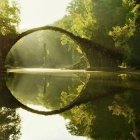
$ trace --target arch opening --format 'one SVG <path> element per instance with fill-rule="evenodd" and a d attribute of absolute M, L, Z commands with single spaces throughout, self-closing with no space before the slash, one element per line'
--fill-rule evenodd
<path fill-rule="evenodd" d="M 24 66 L 17 66 L 16 62 L 20 64 L 18 65 L 21 65 L 20 58 L 22 59 L 26 59 L 27 64 L 31 61 L 34 62 L 42 63 L 41 61 L 41 57 L 46 57 L 42 59 L 48 59 L 45 63 L 49 60 L 50 60 L 51 66 L 49 63 L 49 66 L 44 67 L 53 68 L 82 69 L 87 69 L 85 68 L 89 67 L 89 63 L 85 53 L 83 49 L 80 45 L 80 41 L 78 41 L 79 37 L 65 30 L 58 27 L 49 26 L 45 26 L 43 27 L 35 28 L 24 32 L 18 35 L 17 37 L 12 44 L 12 46 L 6 58 L 6 66 L 7 68 L 10 64 L 15 62 L 14 66 L 20 67 L 24 67 Z M 56 61 L 60 63 L 60 61 L 65 63 L 58 66 L 58 64 L 55 64 L 55 60 Z M 30 67 L 31 62 L 28 66 L 24 65 L 26 67 Z M 63 65 L 67 63 L 68 61 L 69 65 Z M 69 40 L 66 38 L 68 36 Z M 43 67 L 41 66 L 37 65 L 39 66 L 37 67 Z M 35 65 L 32 67 L 36 67 Z M 15 61 L 18 60 L 19 62 Z M 63 36 L 66 35 L 66 37 Z M 54 61 L 54 65 L 53 62 L 53 60 Z"/>

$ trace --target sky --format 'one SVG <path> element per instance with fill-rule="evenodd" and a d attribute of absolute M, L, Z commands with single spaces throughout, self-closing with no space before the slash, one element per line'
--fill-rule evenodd
<path fill-rule="evenodd" d="M 50 24 L 60 19 L 64 16 L 66 12 L 66 8 L 71 0 L 19 0 L 20 12 L 21 12 L 20 17 L 21 15 L 21 22 L 19 28 L 20 30 L 25 29 L 34 28 L 32 27 L 37 27 Z"/>
<path fill-rule="evenodd" d="M 66 127 L 66 121 L 62 116 L 58 115 L 46 116 L 34 114 L 26 111 L 22 109 L 18 109 L 19 116 L 21 117 L 21 136 L 19 140 L 87 140 L 87 138 L 86 137 L 78 136 L 71 135 L 68 131 Z M 34 108 L 41 110 L 44 108 L 40 106 L 34 106 Z M 32 106 L 33 108 L 33 105 Z"/>

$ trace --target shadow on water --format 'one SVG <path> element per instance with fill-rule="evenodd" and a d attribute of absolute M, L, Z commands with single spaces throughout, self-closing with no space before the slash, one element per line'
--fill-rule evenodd
<path fill-rule="evenodd" d="M 59 108 L 61 109 L 57 109 L 50 111 L 41 111 L 33 109 L 24 104 L 17 99 L 12 93 L 7 86 L 6 82 L 5 78 L 6 80 L 7 74 L 6 76 L 3 72 L 1 75 L 0 83 L 1 81 L 1 87 L 0 91 L 1 95 L 0 102 L 1 107 L 3 106 L 9 108 L 20 108 L 24 109 L 33 113 L 44 115 L 49 115 L 58 114 L 68 110 L 72 108 L 77 105 L 79 105 L 79 102 L 77 102 L 79 99 L 81 95 L 81 93 L 77 96 L 76 97 L 76 98 L 69 103 L 63 107 Z M 47 69 L 47 71 L 41 71 L 44 69 L 39 70 L 35 69 L 34 70 L 28 69 L 17 69 L 15 70 L 9 70 L 10 73 L 16 72 L 17 73 L 29 73 L 27 74 L 31 73 L 33 74 L 45 72 L 49 73 L 53 73 L 57 74 L 56 73 L 60 75 L 62 76 L 62 75 L 65 76 L 63 74 L 61 75 L 62 72 L 68 74 L 69 76 L 69 74 L 74 72 L 78 73 L 85 72 L 84 70 L 78 71 L 80 70 L 73 71 L 73 70 L 56 70 L 53 71 L 52 69 Z M 43 82 L 46 82 L 46 76 L 43 75 L 44 78 L 45 76 L 45 81 Z M 45 88 L 44 89 L 45 91 Z"/>
<path fill-rule="evenodd" d="M 61 113 L 64 118 L 69 120 L 67 124 L 67 128 L 70 133 L 74 135 L 81 136 L 85 136 L 91 138 L 109 140 L 118 139 L 122 139 L 126 140 L 128 139 L 132 139 L 138 140 L 140 137 L 140 108 L 139 110 L 140 102 L 140 88 L 139 84 L 140 78 L 139 74 L 128 73 L 106 72 L 88 72 L 82 71 L 75 74 L 80 82 L 79 84 L 76 79 L 73 78 L 72 71 L 70 71 L 67 73 L 63 74 L 58 71 L 54 73 L 49 72 L 49 74 L 42 74 L 36 71 L 34 74 L 28 73 L 29 71 L 25 74 L 21 73 L 9 73 L 8 76 L 4 74 L 1 74 L 0 82 L 1 84 L 0 93 L 0 107 L 4 106 L 10 108 L 18 108 L 20 107 L 28 111 L 39 114 L 45 115 L 49 115 Z M 46 107 L 50 111 L 45 111 L 35 110 L 27 105 L 31 103 L 33 104 L 36 102 L 33 94 L 31 92 L 36 91 L 35 96 L 38 96 L 37 101 L 38 103 L 38 98 L 42 106 Z M 18 84 L 19 88 L 15 87 L 14 84 L 20 83 L 20 80 L 25 82 Z M 32 101 L 25 102 L 31 96 Z M 42 94 L 40 94 L 40 90 L 42 90 Z M 30 85 L 33 81 L 35 83 Z M 32 94 L 25 94 L 27 92 Z M 74 87 L 77 90 L 73 90 Z M 33 89 L 29 91 L 26 90 Z"/>

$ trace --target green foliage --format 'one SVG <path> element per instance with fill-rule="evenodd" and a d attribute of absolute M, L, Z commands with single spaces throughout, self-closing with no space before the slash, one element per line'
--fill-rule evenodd
<path fill-rule="evenodd" d="M 0 110 L 0 139 L 3 140 L 18 140 L 20 137 L 20 119 L 18 115 L 16 114 L 15 110 L 6 108 L 4 107 L 3 106 Z"/>
<path fill-rule="evenodd" d="M 136 98 L 140 98 L 138 97 L 136 97 L 132 95 L 131 91 L 126 91 L 128 92 L 121 95 L 118 95 L 114 96 L 114 100 L 115 99 L 112 103 L 112 105 L 108 106 L 108 108 L 112 113 L 112 115 L 121 116 L 123 116 L 127 122 L 131 127 L 132 129 L 130 133 L 130 134 L 133 138 L 137 140 L 138 138 L 139 140 L 139 117 L 140 119 L 139 113 L 139 109 L 137 108 L 137 104 L 133 109 L 132 101 L 133 99 L 133 102 L 137 102 Z"/>
<path fill-rule="evenodd" d="M 67 9 L 67 13 L 68 13 L 63 19 L 59 21 L 59 25 L 82 37 L 84 37 L 92 40 L 102 45 L 103 46 L 113 48 L 117 48 L 121 49 L 124 56 L 123 61 L 127 63 L 128 65 L 133 66 L 139 67 L 140 65 L 140 60 L 138 55 L 140 52 L 139 45 L 140 19 L 139 8 L 139 4 L 134 0 L 100 0 L 96 1 L 92 0 L 82 0 L 84 1 L 77 0 L 73 0 L 70 4 Z M 65 37 L 64 36 L 62 40 L 65 44 L 70 41 Z M 72 49 L 77 48 L 75 45 Z"/>
<path fill-rule="evenodd" d="M 64 17 L 64 23 L 62 18 L 62 26 L 67 26 L 65 21 L 68 19 L 69 20 L 69 24 L 71 25 L 69 29 L 71 31 L 82 37 L 91 38 L 92 36 L 93 31 L 92 31 L 94 28 L 96 21 L 94 17 L 92 6 L 92 1 L 90 0 L 82 0 L 84 1 L 77 0 L 73 0 L 70 4 L 67 9 L 68 13 L 68 15 Z"/>
<path fill-rule="evenodd" d="M 84 1 L 77 0 L 73 0 L 69 5 L 67 8 L 67 12 L 68 14 L 64 16 L 64 18 L 60 20 L 58 24 L 62 27 L 72 32 L 77 35 L 82 37 L 85 38 L 91 39 L 93 35 L 94 25 L 95 27 L 96 21 L 94 17 L 92 6 L 92 1 L 90 0 L 82 0 Z M 78 52 L 80 57 L 85 56 L 84 52 L 82 52 L 79 46 L 71 41 L 70 39 L 65 36 L 62 36 L 62 45 L 71 44 L 70 46 L 71 46 L 70 50 L 72 50 L 74 54 L 76 54 L 76 52 Z M 73 58 L 74 63 L 77 63 L 74 60 L 79 60 L 76 57 L 76 55 L 74 55 L 73 54 Z M 85 61 L 87 61 L 86 58 Z"/>
<path fill-rule="evenodd" d="M 133 139 L 133 137 L 138 137 L 139 131 L 139 94 L 139 90 L 135 90 L 135 86 L 132 81 L 134 77 L 118 77 L 118 78 L 114 75 L 102 75 L 101 72 L 98 76 L 98 74 L 92 75 L 93 76 L 89 81 L 86 88 L 81 96 L 81 98 L 80 97 L 78 101 L 79 103 L 81 99 L 81 103 L 81 105 L 71 109 L 70 111 L 63 113 L 63 116 L 68 120 L 67 124 L 67 128 L 70 133 L 74 135 L 83 136 L 87 136 L 85 137 L 102 140 L 129 139 Z M 134 86 L 132 90 L 129 88 L 133 86 Z M 72 92 L 70 96 L 74 96 Z M 86 103 L 84 102 L 87 101 L 86 104 L 83 104 L 82 103 Z M 67 102 L 67 100 L 63 101 Z"/>
<path fill-rule="evenodd" d="M 0 33 L 1 35 L 5 35 L 13 33 L 17 32 L 16 31 L 17 26 L 19 22 L 19 11 L 16 1 L 2 0 L 0 2 Z"/>
<path fill-rule="evenodd" d="M 89 38 L 89 39 L 92 38 L 93 31 L 96 21 L 93 14 L 92 9 L 92 5 L 91 0 L 82 0 L 84 1 L 77 0 L 73 0 L 67 8 L 67 12 L 68 14 L 64 16 L 64 18 L 59 21 L 59 26 L 60 26 L 82 37 Z M 62 42 L 63 44 L 67 44 L 70 43 L 72 47 L 71 49 L 74 51 L 77 51 L 82 55 L 80 56 L 84 55 L 80 49 L 79 46 L 74 43 L 68 38 L 65 36 L 62 37 Z"/>
<path fill-rule="evenodd" d="M 118 104 L 118 103 L 114 101 L 111 106 L 108 107 L 111 112 L 112 110 L 112 114 L 114 115 L 118 115 L 116 116 L 122 115 L 126 118 L 128 119 L 128 123 L 132 122 L 132 120 L 133 122 L 135 117 L 134 116 L 133 110 L 131 108 L 124 104 Z"/>
<path fill-rule="evenodd" d="M 92 104 L 91 107 L 89 103 L 88 105 L 80 105 L 79 107 L 75 107 L 73 110 L 72 108 L 71 115 L 72 116 L 70 121 L 67 125 L 67 128 L 71 134 L 76 135 L 82 136 L 86 136 L 90 137 L 93 131 L 91 127 L 91 126 L 94 122 L 96 119 L 96 117 L 93 110 L 92 109 Z M 77 114 L 78 112 L 78 116 Z"/>
<path fill-rule="evenodd" d="M 4 63 L 6 56 L 9 51 L 11 47 L 11 44 L 13 40 L 17 35 L 17 31 L 16 30 L 19 23 L 19 11 L 16 1 L 10 0 L 0 0 L 0 67 L 4 67 Z"/>
<path fill-rule="evenodd" d="M 125 61 L 131 66 L 139 67 L 140 65 L 140 60 L 138 55 L 140 51 L 139 47 L 139 43 L 137 41 L 139 37 L 139 31 L 140 25 L 138 21 L 140 17 L 139 10 L 140 5 L 138 4 L 133 0 L 123 0 L 123 7 L 128 11 L 126 16 L 126 20 L 124 25 L 120 26 L 113 27 L 113 31 L 110 31 L 109 34 L 113 39 L 115 43 L 115 46 L 118 47 L 123 48 L 123 49 L 125 53 Z"/>

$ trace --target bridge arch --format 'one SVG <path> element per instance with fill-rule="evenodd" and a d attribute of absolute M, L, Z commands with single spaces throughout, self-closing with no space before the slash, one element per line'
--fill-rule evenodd
<path fill-rule="evenodd" d="M 71 39 L 80 46 L 81 49 L 85 54 L 89 62 L 91 68 L 94 67 L 100 67 L 109 66 L 107 67 L 114 65 L 112 66 L 117 66 L 122 62 L 123 58 L 123 51 L 117 48 L 105 47 L 92 40 L 86 39 L 88 38 L 83 38 L 72 33 L 62 28 L 53 26 L 43 26 L 41 27 L 33 28 L 19 34 L 18 33 L 17 37 L 12 41 L 10 50 L 14 44 L 19 40 L 24 37 L 32 33 L 43 30 L 51 30 L 53 31 L 62 33 L 69 37 Z"/>
<path fill-rule="evenodd" d="M 76 98 L 75 96 L 75 99 L 63 107 L 55 110 L 47 111 L 40 111 L 32 108 L 24 104 L 20 101 L 13 95 L 9 89 L 6 84 L 6 81 L 3 77 L 0 81 L 1 82 L 3 83 L 1 88 L 0 89 L 0 107 L 5 107 L 14 109 L 17 108 L 21 108 L 32 113 L 43 115 L 47 115 L 45 116 L 50 115 L 59 114 L 71 109 L 76 106 L 80 104 L 81 104 L 81 103 L 79 99 L 80 99 L 82 94 L 83 94 L 86 87 L 86 84 L 85 86 L 81 92 L 81 93 L 78 94 Z M 6 75 L 0 75 L 0 76 L 4 77 Z"/>
<path fill-rule="evenodd" d="M 75 35 L 72 33 L 62 28 L 53 26 L 40 26 L 42 27 L 33 28 L 28 30 L 24 32 L 23 32 L 16 37 L 12 44 L 13 45 L 19 40 L 24 37 L 32 33 L 43 30 L 49 30 L 57 32 L 59 32 L 66 35 L 67 36 L 80 46 L 83 51 L 84 51 L 84 47 L 82 46 L 81 45 L 81 41 L 85 40 L 87 39 L 82 38 L 79 36 Z"/>

